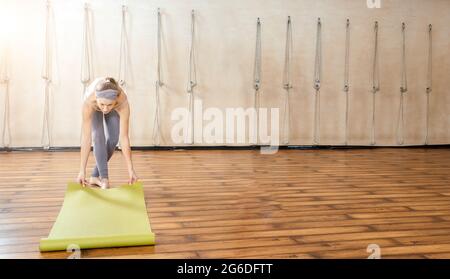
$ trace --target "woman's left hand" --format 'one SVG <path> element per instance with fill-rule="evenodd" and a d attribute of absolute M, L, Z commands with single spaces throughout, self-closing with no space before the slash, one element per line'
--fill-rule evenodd
<path fill-rule="evenodd" d="M 135 173 L 134 170 L 131 173 L 130 171 L 129 177 L 128 184 L 130 184 L 130 185 L 138 181 L 138 178 Z"/>

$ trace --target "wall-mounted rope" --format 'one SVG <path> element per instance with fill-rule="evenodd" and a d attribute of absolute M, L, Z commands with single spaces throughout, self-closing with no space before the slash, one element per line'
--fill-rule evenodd
<path fill-rule="evenodd" d="M 346 96 L 345 115 L 345 145 L 349 144 L 348 143 L 348 133 L 349 111 L 349 66 L 350 44 L 350 21 L 348 18 L 346 21 L 346 28 L 345 51 L 344 72 L 344 85 L 343 92 L 344 90 Z"/>
<path fill-rule="evenodd" d="M 50 1 L 46 1 L 46 15 L 45 32 L 44 55 L 44 60 L 41 77 L 44 81 L 44 111 L 42 131 L 41 144 L 44 149 L 49 149 L 51 144 L 51 140 L 50 121 L 50 114 L 49 103 L 51 87 L 52 79 L 52 59 L 53 51 L 52 46 L 51 23 L 51 5 Z"/>
<path fill-rule="evenodd" d="M 401 28 L 402 40 L 401 73 L 400 99 L 397 127 L 397 137 L 399 145 L 403 145 L 404 141 L 404 128 L 405 124 L 404 113 L 405 107 L 404 100 L 404 96 L 408 90 L 407 87 L 406 61 L 406 52 L 405 31 L 406 27 L 405 23 L 402 23 L 402 30 Z"/>
<path fill-rule="evenodd" d="M 286 36 L 285 53 L 284 69 L 283 78 L 283 88 L 285 91 L 284 109 L 283 124 L 283 139 L 282 144 L 289 144 L 290 130 L 290 100 L 289 102 L 290 94 L 290 89 L 293 87 L 291 81 L 291 70 L 292 48 L 292 31 L 291 20 L 290 16 L 288 16 Z"/>
<path fill-rule="evenodd" d="M 406 26 L 404 22 L 402 24 L 402 44 L 401 71 L 400 94 L 400 103 L 398 111 L 397 126 L 397 143 L 403 146 L 404 140 L 403 130 L 405 126 L 405 121 L 404 112 L 405 108 L 404 99 L 404 95 L 408 90 L 408 84 L 406 76 L 406 51 L 405 32 Z"/>
<path fill-rule="evenodd" d="M 91 63 L 92 51 L 91 28 L 90 16 L 89 15 L 90 11 L 88 2 L 84 4 L 84 21 L 83 26 L 82 49 L 82 57 L 81 70 L 80 79 L 83 86 L 83 95 L 88 85 L 91 81 L 93 77 L 92 76 L 92 67 Z"/>
<path fill-rule="evenodd" d="M 429 115 L 430 107 L 429 109 L 430 103 L 430 95 L 432 91 L 432 26 L 433 25 L 429 24 L 428 33 L 428 42 L 427 73 L 426 98 L 427 99 L 426 106 L 426 130 L 425 141 L 425 145 L 428 145 L 429 139 Z"/>
<path fill-rule="evenodd" d="M 254 66 L 253 76 L 254 98 L 254 107 L 256 114 L 256 123 L 253 130 L 254 130 L 255 141 L 250 143 L 258 145 L 259 141 L 259 120 L 260 102 L 260 98 L 261 78 L 261 23 L 260 18 L 257 18 L 256 39 L 255 49 Z"/>
<path fill-rule="evenodd" d="M 4 100 L 4 111 L 3 115 L 2 136 L 2 142 L 1 146 L 7 148 L 11 145 L 10 117 L 9 88 L 9 80 L 8 57 L 7 49 L 6 47 L 3 54 L 3 58 L 0 65 L 0 84 L 3 88 L 5 93 Z"/>
<path fill-rule="evenodd" d="M 92 40 L 91 29 L 92 31 L 91 24 L 90 13 L 91 11 L 88 3 L 85 3 L 83 13 L 83 24 L 82 47 L 82 55 L 80 76 L 80 80 L 83 86 L 82 96 L 81 100 L 84 101 L 84 95 L 89 84 L 93 80 L 92 71 L 93 73 L 91 57 L 92 59 Z M 80 129 L 80 144 L 81 146 L 82 127 Z"/>
<path fill-rule="evenodd" d="M 190 40 L 189 63 L 189 68 L 188 75 L 189 79 L 188 82 L 187 91 L 189 96 L 189 100 L 188 107 L 189 113 L 188 130 L 186 142 L 190 144 L 194 144 L 194 132 L 195 134 L 194 125 L 194 88 L 197 84 L 196 70 L 195 55 L 195 12 L 193 9 L 191 12 L 191 36 Z"/>
<path fill-rule="evenodd" d="M 314 78 L 315 100 L 315 106 L 314 127 L 313 144 L 319 144 L 320 140 L 320 88 L 321 84 L 322 64 L 322 45 L 321 32 L 322 24 L 320 18 L 318 18 L 317 23 L 316 39 L 315 58 L 314 74 Z"/>
<path fill-rule="evenodd" d="M 127 19 L 127 10 L 128 12 L 127 6 L 123 5 L 122 7 L 121 24 L 120 48 L 119 57 L 119 72 L 118 77 L 119 85 L 121 86 L 125 86 L 127 82 L 128 60 L 128 39 L 126 19 Z"/>
<path fill-rule="evenodd" d="M 376 122 L 375 124 L 376 114 L 376 94 L 379 90 L 380 92 L 379 70 L 379 66 L 378 43 L 378 21 L 375 21 L 374 28 L 374 49 L 372 69 L 372 122 L 371 129 L 372 127 L 371 134 L 371 145 L 375 145 L 376 144 L 375 135 L 375 128 Z"/>
<path fill-rule="evenodd" d="M 155 146 L 159 146 L 162 138 L 161 132 L 160 117 L 160 89 L 164 84 L 162 80 L 161 59 L 161 44 L 162 36 L 161 13 L 159 7 L 157 13 L 157 80 L 155 84 L 155 113 L 153 129 L 153 142 Z"/>

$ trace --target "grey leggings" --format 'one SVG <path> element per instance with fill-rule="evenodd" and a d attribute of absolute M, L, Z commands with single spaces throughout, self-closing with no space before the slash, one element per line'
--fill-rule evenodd
<path fill-rule="evenodd" d="M 105 115 L 99 111 L 95 111 L 92 120 L 92 129 L 93 151 L 96 161 L 96 165 L 92 172 L 92 176 L 95 177 L 108 178 L 108 167 L 107 163 L 114 153 L 117 144 L 119 140 L 120 124 L 120 118 L 118 113 L 114 110 Z M 106 130 L 104 127 L 104 120 L 106 125 Z"/>

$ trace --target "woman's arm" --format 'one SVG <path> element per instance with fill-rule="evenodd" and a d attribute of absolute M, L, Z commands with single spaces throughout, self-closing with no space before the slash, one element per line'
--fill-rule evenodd
<path fill-rule="evenodd" d="M 92 114 L 93 110 L 87 105 L 83 103 L 82 116 L 82 131 L 81 148 L 81 152 L 80 173 L 78 179 L 78 183 L 86 184 L 85 179 L 86 167 L 91 147 L 91 128 Z"/>
<path fill-rule="evenodd" d="M 119 138 L 120 144 L 126 163 L 130 178 L 128 182 L 131 184 L 137 181 L 137 178 L 134 169 L 131 156 L 131 150 L 129 136 L 129 124 L 130 110 L 129 106 L 128 101 L 124 101 L 126 102 L 118 111 L 120 118 L 120 133 Z"/>

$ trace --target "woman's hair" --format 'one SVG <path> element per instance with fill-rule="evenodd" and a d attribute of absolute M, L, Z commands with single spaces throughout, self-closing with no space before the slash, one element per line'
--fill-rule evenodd
<path fill-rule="evenodd" d="M 121 91 L 119 86 L 115 79 L 111 77 L 107 77 L 104 79 L 99 81 L 95 88 L 96 91 L 113 90 L 117 90 L 119 95 Z"/>

